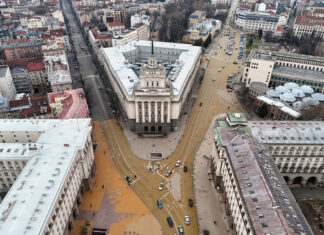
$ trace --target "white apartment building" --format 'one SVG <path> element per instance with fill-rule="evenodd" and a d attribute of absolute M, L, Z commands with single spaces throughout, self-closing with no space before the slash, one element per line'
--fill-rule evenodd
<path fill-rule="evenodd" d="M 270 31 L 274 33 L 275 33 L 277 28 L 279 26 L 279 22 L 281 24 L 288 21 L 284 19 L 283 18 L 287 17 L 283 15 L 282 16 L 267 14 L 269 13 L 252 12 L 244 11 L 237 11 L 235 17 L 235 25 L 244 31 L 250 33 L 255 33 L 260 29 L 262 29 L 264 33 L 265 32 Z"/>
<path fill-rule="evenodd" d="M 246 60 L 241 81 L 246 83 L 247 88 L 253 82 L 260 82 L 267 85 L 274 86 L 289 82 L 293 82 L 302 85 L 309 85 L 317 92 L 324 92 L 324 82 L 323 78 L 324 74 L 324 61 L 323 57 L 312 56 L 306 55 L 282 52 L 253 49 L 250 53 Z"/>
<path fill-rule="evenodd" d="M 146 26 L 150 26 L 150 17 L 144 14 L 135 14 L 131 16 L 131 27 L 133 28 L 135 25 L 140 24 L 145 24 Z"/>
<path fill-rule="evenodd" d="M 16 95 L 16 91 L 10 71 L 9 67 L 6 65 L 2 65 L 4 66 L 0 66 L 0 93 L 4 98 L 5 96 L 8 100 L 12 100 L 14 99 Z"/>
<path fill-rule="evenodd" d="M 129 128 L 139 134 L 146 133 L 166 133 L 177 129 L 177 123 L 182 111 L 183 106 L 190 97 L 191 89 L 200 64 L 200 60 L 201 48 L 187 44 L 159 42 L 154 43 L 154 49 L 150 41 L 135 41 L 122 46 L 110 48 L 104 48 L 99 51 L 99 57 L 100 61 L 103 65 L 121 105 L 122 114 Z M 155 53 L 152 54 L 153 48 Z"/>
<path fill-rule="evenodd" d="M 90 119 L 79 119 L 57 120 L 48 119 L 44 120 L 20 119 L 1 119 L 0 124 L 0 192 L 8 192 L 0 205 L 0 233 L 8 235 L 25 234 L 56 234 L 65 234 L 69 228 L 73 227 L 73 216 L 78 214 L 77 204 L 82 202 L 81 191 L 92 189 L 94 170 L 95 172 L 94 156 L 91 137 L 92 129 Z"/>
<path fill-rule="evenodd" d="M 211 168 L 215 184 L 222 195 L 222 200 L 225 204 L 225 211 L 229 217 L 228 221 L 231 228 L 238 234 L 303 234 L 312 235 L 313 233 L 296 202 L 288 187 L 273 161 L 266 147 L 255 138 L 238 130 L 236 125 L 234 128 L 224 126 L 225 121 L 221 121 L 222 123 L 216 127 L 215 145 L 213 147 Z"/>
<path fill-rule="evenodd" d="M 141 25 L 137 25 L 133 28 L 132 28 L 125 30 L 118 34 L 115 34 L 112 39 L 112 46 L 114 47 L 122 45 L 125 45 L 130 42 L 140 40 L 148 40 L 150 36 L 149 26 L 148 28 L 148 26 L 144 24 L 139 24 Z"/>

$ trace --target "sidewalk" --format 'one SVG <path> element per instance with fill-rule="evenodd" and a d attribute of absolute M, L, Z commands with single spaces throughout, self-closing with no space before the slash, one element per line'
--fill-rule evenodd
<path fill-rule="evenodd" d="M 157 220 L 129 186 L 114 168 L 113 164 L 108 154 L 108 149 L 99 122 L 93 122 L 93 140 L 99 143 L 98 149 L 95 153 L 96 167 L 95 183 L 93 189 L 89 192 L 87 192 L 82 195 L 83 201 L 79 207 L 80 211 L 79 215 L 75 219 L 75 227 L 70 232 L 71 235 L 79 235 L 86 220 L 88 220 L 91 224 L 90 232 L 94 227 L 96 228 L 107 229 L 109 235 L 139 234 L 144 235 L 149 235 L 154 234 L 161 235 L 162 233 L 161 226 Z"/>
<path fill-rule="evenodd" d="M 222 235 L 229 234 L 228 232 L 226 220 L 224 220 L 224 211 L 220 203 L 220 199 L 219 195 L 216 190 L 212 181 L 209 181 L 210 163 L 209 159 L 211 155 L 213 146 L 213 141 L 215 136 L 214 125 L 216 117 L 218 118 L 226 114 L 222 114 L 214 117 L 198 150 L 195 157 L 194 164 L 194 178 L 195 196 L 199 230 L 199 234 L 203 234 L 203 230 L 208 230 L 211 235 Z M 216 221 L 216 224 L 213 222 Z"/>

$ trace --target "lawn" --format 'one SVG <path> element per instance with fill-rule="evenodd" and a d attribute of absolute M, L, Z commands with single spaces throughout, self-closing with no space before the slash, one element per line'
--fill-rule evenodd
<path fill-rule="evenodd" d="M 248 35 L 246 39 L 246 57 L 248 56 L 251 50 L 255 48 L 257 49 L 262 42 L 258 37 L 259 36 L 252 35 Z M 251 41 L 252 43 L 252 44 L 250 43 Z"/>

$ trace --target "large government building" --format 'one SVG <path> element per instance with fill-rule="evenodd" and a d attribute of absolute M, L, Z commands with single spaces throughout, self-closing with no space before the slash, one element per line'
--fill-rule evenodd
<path fill-rule="evenodd" d="M 323 183 L 323 156 L 316 152 L 321 150 L 320 142 L 323 132 L 319 129 L 324 123 L 310 122 L 306 123 L 284 122 L 268 122 L 247 121 L 244 115 L 236 113 L 237 114 L 228 114 L 226 120 L 217 120 L 215 128 L 216 133 L 212 155 L 211 171 L 215 185 L 221 195 L 221 200 L 225 205 L 226 213 L 229 217 L 229 225 L 238 234 L 299 234 L 312 235 L 313 233 L 286 183 L 291 183 L 290 179 L 282 176 L 289 172 L 289 177 L 301 177 L 306 179 L 296 183 Z M 287 169 L 283 171 L 283 165 Z"/>
<path fill-rule="evenodd" d="M 293 82 L 299 85 L 307 85 L 313 88 L 315 92 L 324 92 L 324 58 L 322 57 L 291 53 L 274 51 L 253 49 L 250 53 L 246 60 L 242 78 L 241 80 L 249 87 L 254 82 L 260 82 L 269 86 L 276 86 L 284 84 L 284 83 Z"/>
<path fill-rule="evenodd" d="M 100 62 L 102 63 L 121 105 L 123 118 L 127 121 L 127 126 L 132 130 L 139 134 L 146 134 L 167 133 L 177 129 L 178 121 L 185 103 L 189 98 L 191 93 L 191 89 L 200 64 L 200 60 L 201 48 L 187 44 L 159 42 L 154 43 L 150 41 L 135 41 L 122 46 L 109 48 L 102 48 L 99 53 Z"/>
<path fill-rule="evenodd" d="M 0 234 L 12 235 L 23 234 L 41 234 L 50 235 L 65 234 L 74 225 L 73 216 L 78 214 L 77 204 L 82 202 L 81 193 L 92 188 L 95 169 L 93 148 L 91 136 L 92 130 L 90 119 L 80 119 L 56 120 L 48 119 L 44 120 L 24 119 L 0 119 L 0 193 L 7 193 L 0 205 Z"/>

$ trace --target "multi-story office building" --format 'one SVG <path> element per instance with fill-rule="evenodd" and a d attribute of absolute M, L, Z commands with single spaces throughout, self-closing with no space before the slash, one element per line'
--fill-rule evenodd
<path fill-rule="evenodd" d="M 1 224 L 0 233 L 9 235 L 24 234 L 66 234 L 69 228 L 73 227 L 73 216 L 78 214 L 77 204 L 82 201 L 81 193 L 92 188 L 95 169 L 94 158 L 91 136 L 92 127 L 89 119 L 49 120 L 24 120 L 16 119 L 12 120 L 1 119 L 0 124 L 0 192 L 8 192 L 0 205 Z"/>
<path fill-rule="evenodd" d="M 261 29 L 265 32 L 270 31 L 274 33 L 276 32 L 278 26 L 284 26 L 287 22 L 287 17 L 284 15 L 274 15 L 266 13 L 255 12 L 241 11 L 237 11 L 236 13 L 235 20 L 236 26 L 243 30 L 243 31 L 251 33 L 256 33 L 260 29 Z"/>
<path fill-rule="evenodd" d="M 273 158 L 275 163 L 288 184 L 324 184 L 324 178 L 323 170 L 324 166 L 324 122 L 318 121 L 248 121 L 248 127 L 250 128 L 252 135 L 262 143 L 267 146 L 270 154 Z"/>
<path fill-rule="evenodd" d="M 116 33 L 112 39 L 112 46 L 114 47 L 122 45 L 125 45 L 130 42 L 140 40 L 148 40 L 150 36 L 150 33 L 149 28 L 147 25 L 143 24 L 138 24 L 133 27 L 126 30 L 124 30 L 117 34 Z"/>
<path fill-rule="evenodd" d="M 8 100 L 12 100 L 14 99 L 16 95 L 16 90 L 13 81 L 10 71 L 9 67 L 6 65 L 2 66 L 0 66 L 0 96 L 6 97 Z"/>
<path fill-rule="evenodd" d="M 47 73 L 45 67 L 45 65 L 41 62 L 37 62 L 39 63 L 32 63 L 28 65 L 28 74 L 32 84 L 34 88 L 38 88 L 41 86 L 47 87 L 48 83 Z"/>
<path fill-rule="evenodd" d="M 324 58 L 322 57 L 313 56 L 298 54 L 274 51 L 262 50 L 253 49 L 250 53 L 246 60 L 241 81 L 245 83 L 248 88 L 252 82 L 260 82 L 269 86 L 277 86 L 289 82 L 293 82 L 299 85 L 307 85 L 313 88 L 317 92 L 324 92 L 324 82 L 323 78 L 324 74 Z"/>
<path fill-rule="evenodd" d="M 321 17 L 307 14 L 303 15 L 301 15 L 296 17 L 294 24 L 293 31 L 294 29 L 294 35 L 298 37 L 305 36 L 309 36 L 313 35 L 315 37 L 324 38 L 324 18 L 322 15 Z"/>
<path fill-rule="evenodd" d="M 228 221 L 231 228 L 238 234 L 305 234 L 309 235 L 313 234 L 311 229 L 303 215 L 298 205 L 272 159 L 266 147 L 254 137 L 244 133 L 246 129 L 247 120 L 239 114 L 229 114 L 226 121 L 218 121 L 216 129 L 215 143 L 212 154 L 212 161 L 211 168 L 215 184 L 218 190 L 222 195 L 222 201 L 225 204 L 226 212 L 229 217 Z"/>
<path fill-rule="evenodd" d="M 192 86 L 199 68 L 201 51 L 200 47 L 185 44 L 158 42 L 154 43 L 154 55 L 153 52 L 153 44 L 149 41 L 135 41 L 123 46 L 108 48 L 102 48 L 99 53 L 99 58 L 108 76 L 121 105 L 121 112 L 123 117 L 127 122 L 127 126 L 138 133 L 167 133 L 173 130 L 177 129 L 177 123 L 184 105 L 189 100 Z"/>
<path fill-rule="evenodd" d="M 33 88 L 32 83 L 29 76 L 27 67 L 15 67 L 10 70 L 11 74 L 16 90 L 17 93 L 28 93 L 26 94 L 32 93 L 34 92 Z"/>
<path fill-rule="evenodd" d="M 8 41 L 4 44 L 2 46 L 3 53 L 6 60 L 10 61 L 28 58 L 33 58 L 37 57 L 41 58 L 42 52 L 42 46 L 43 42 L 44 41 L 40 40 L 31 41 L 27 39 L 21 39 L 17 40 L 12 40 Z"/>

